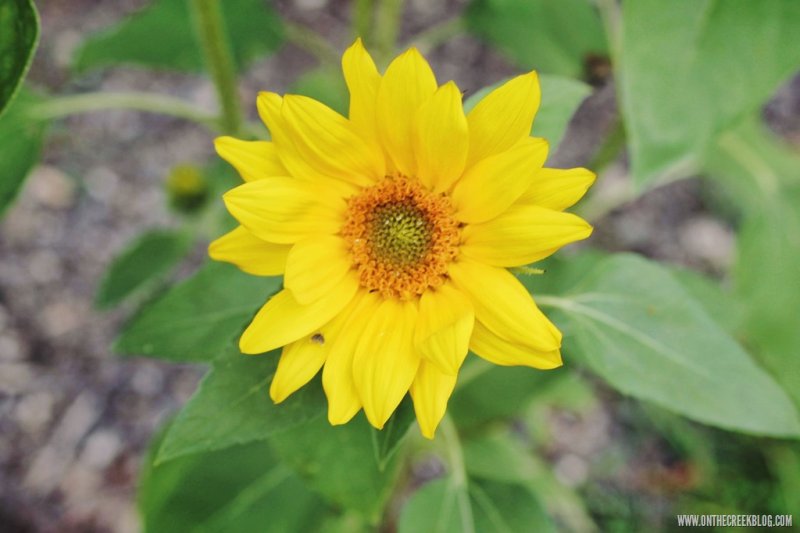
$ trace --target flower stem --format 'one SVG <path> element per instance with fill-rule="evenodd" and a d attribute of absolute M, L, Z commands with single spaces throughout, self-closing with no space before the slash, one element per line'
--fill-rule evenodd
<path fill-rule="evenodd" d="M 418 48 L 422 54 L 426 54 L 440 45 L 463 32 L 465 28 L 465 23 L 462 17 L 456 16 L 429 27 L 413 37 L 412 44 Z"/>
<path fill-rule="evenodd" d="M 394 54 L 401 22 L 404 0 L 380 0 L 375 25 L 376 29 L 375 33 L 377 50 L 381 63 L 386 64 Z"/>
<path fill-rule="evenodd" d="M 40 120 L 61 118 L 75 114 L 112 109 L 129 109 L 166 115 L 181 118 L 198 123 L 212 130 L 219 129 L 218 121 L 216 117 L 197 108 L 180 99 L 162 95 L 137 92 L 94 92 L 75 95 L 56 97 L 36 105 L 31 108 L 30 114 L 32 118 Z"/>
<path fill-rule="evenodd" d="M 468 482 L 460 437 L 456 427 L 449 414 L 446 413 L 440 424 L 440 429 L 444 442 L 447 459 L 450 469 L 450 481 L 458 499 L 458 508 L 460 515 L 460 520 L 464 533 L 474 533 L 474 524 L 468 490 Z"/>
<path fill-rule="evenodd" d="M 192 0 L 190 4 L 192 8 L 197 31 L 197 35 L 203 50 L 205 60 L 215 86 L 222 111 L 221 124 L 223 132 L 236 135 L 242 127 L 242 116 L 238 99 L 235 66 L 230 46 L 224 26 L 219 0 Z"/>
<path fill-rule="evenodd" d="M 365 42 L 367 46 L 371 46 L 372 42 L 372 19 L 374 0 L 356 0 L 355 5 L 355 11 L 353 15 L 353 28 L 355 37 L 360 37 Z"/>

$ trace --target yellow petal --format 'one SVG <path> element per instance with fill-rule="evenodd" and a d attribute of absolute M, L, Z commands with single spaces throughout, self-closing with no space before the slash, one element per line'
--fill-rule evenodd
<path fill-rule="evenodd" d="M 252 181 L 272 176 L 287 176 L 287 171 L 281 162 L 274 143 L 266 141 L 245 141 L 226 136 L 215 138 L 214 144 L 217 152 L 220 156 L 234 167 L 245 181 Z"/>
<path fill-rule="evenodd" d="M 245 272 L 255 275 L 264 276 L 274 276 L 282 274 L 285 268 L 287 256 L 290 249 L 289 245 L 271 243 L 255 237 L 252 233 L 242 226 L 238 226 L 237 228 L 213 241 L 209 246 L 209 254 L 212 259 L 232 263 Z"/>
<path fill-rule="evenodd" d="M 385 167 L 383 155 L 378 144 L 371 145 L 355 132 L 349 121 L 323 104 L 307 97 L 295 95 L 286 95 L 283 101 L 282 114 L 288 133 L 297 150 L 297 154 L 320 173 L 332 178 L 359 185 L 368 185 L 385 175 Z"/>
<path fill-rule="evenodd" d="M 411 394 L 418 423 L 423 436 L 429 439 L 433 439 L 437 426 L 445 414 L 448 400 L 456 384 L 456 376 L 443 373 L 434 365 L 427 361 L 422 361 L 410 389 Z"/>
<path fill-rule="evenodd" d="M 300 241 L 293 246 L 288 254 L 285 273 L 284 284 L 300 304 L 308 304 L 322 297 L 334 288 L 350 270 L 351 262 L 345 243 L 342 238 L 337 236 L 317 235 Z"/>
<path fill-rule="evenodd" d="M 353 363 L 353 375 L 358 394 L 368 420 L 374 427 L 381 429 L 409 389 L 418 368 L 420 359 L 413 347 L 413 334 L 417 311 L 414 303 L 385 298 L 370 318 L 356 348 Z"/>
<path fill-rule="evenodd" d="M 548 146 L 545 139 L 526 137 L 509 150 L 483 159 L 467 170 L 462 178 L 454 187 L 452 198 L 456 211 L 455 217 L 462 222 L 479 223 L 492 219 L 507 209 L 530 187 L 534 177 L 543 164 L 547 156 Z"/>
<path fill-rule="evenodd" d="M 328 420 L 333 425 L 338 425 L 346 423 L 359 411 L 362 405 L 358 396 L 353 376 L 353 359 L 356 346 L 370 318 L 374 313 L 380 301 L 378 297 L 365 291 L 360 291 L 353 300 L 343 312 L 346 316 L 345 325 L 338 336 L 334 339 L 323 370 L 322 380 L 323 386 L 328 402 Z"/>
<path fill-rule="evenodd" d="M 376 121 L 376 105 L 377 93 L 381 77 L 372 59 L 359 37 L 352 46 L 345 51 L 342 60 L 343 73 L 350 93 L 349 118 L 355 128 L 364 138 L 377 140 Z"/>
<path fill-rule="evenodd" d="M 540 89 L 537 73 L 531 72 L 512 79 L 490 93 L 479 102 L 467 116 L 469 126 L 470 142 L 468 166 L 486 157 L 505 151 L 530 134 L 534 117 L 540 102 Z"/>
<path fill-rule="evenodd" d="M 239 346 L 242 353 L 255 354 L 266 352 L 285 345 L 313 332 L 328 322 L 335 316 L 352 300 L 358 288 L 358 281 L 355 276 L 346 276 L 335 289 L 322 298 L 309 305 L 302 305 L 297 302 L 289 291 L 284 289 L 271 298 L 258 312 L 240 338 Z"/>
<path fill-rule="evenodd" d="M 528 189 L 518 200 L 518 204 L 536 205 L 559 211 L 567 208 L 575 204 L 581 198 L 596 179 L 596 174 L 584 168 L 561 169 L 549 168 L 541 168 L 537 173 Z"/>
<path fill-rule="evenodd" d="M 508 341 L 496 335 L 479 322 L 476 321 L 470 343 L 470 350 L 484 359 L 495 364 L 505 366 L 527 366 L 540 369 L 552 369 L 562 365 L 561 355 L 558 349 L 546 352 L 536 350 L 530 347 Z"/>
<path fill-rule="evenodd" d="M 283 144 L 287 144 L 287 139 L 284 122 L 281 116 L 281 111 L 283 100 L 281 96 L 276 93 L 268 92 L 259 92 L 257 99 L 257 108 L 259 115 L 263 122 L 270 132 L 273 142 Z"/>
<path fill-rule="evenodd" d="M 466 118 L 463 111 L 462 94 L 452 80 L 439 88 L 429 100 L 422 104 L 417 113 L 415 122 L 414 147 L 417 165 L 417 176 L 424 185 L 437 192 L 446 191 L 461 175 L 464 169 L 469 145 L 469 139 Z"/>
<path fill-rule="evenodd" d="M 449 273 L 456 287 L 468 295 L 474 307 L 476 320 L 480 321 L 493 333 L 514 343 L 525 345 L 540 351 L 547 352 L 560 349 L 561 333 L 538 308 L 527 290 L 514 276 L 504 269 L 493 267 L 467 260 L 462 260 L 451 264 Z"/>
<path fill-rule="evenodd" d="M 278 366 L 269 390 L 270 396 L 275 403 L 280 403 L 297 390 L 310 381 L 323 365 L 326 355 L 325 346 L 320 346 L 308 336 L 283 347 Z"/>
<path fill-rule="evenodd" d="M 413 146 L 413 125 L 417 110 L 437 89 L 436 79 L 428 63 L 415 48 L 411 48 L 393 60 L 380 82 L 376 104 L 377 127 L 380 139 L 397 169 L 404 175 L 412 176 L 416 168 Z"/>
<path fill-rule="evenodd" d="M 518 204 L 513 206 L 503 214 L 485 223 L 469 225 L 463 229 L 461 250 L 464 255 L 486 264 L 505 267 L 526 265 L 544 258 L 550 255 L 566 244 L 587 238 L 592 233 L 592 227 L 585 221 L 576 215 L 535 206 Z"/>
<path fill-rule="evenodd" d="M 427 290 L 420 298 L 418 319 L 415 334 L 415 344 L 420 354 L 437 366 L 440 371 L 452 375 L 456 374 L 467 354 L 469 341 L 474 321 L 474 311 L 468 298 L 451 284 L 447 283 L 435 290 Z"/>
<path fill-rule="evenodd" d="M 332 320 L 312 333 L 283 347 L 278 366 L 270 387 L 270 395 L 275 403 L 279 403 L 310 381 L 323 365 L 331 349 L 332 344 L 338 336 L 344 324 L 344 313 L 340 313 Z"/>
<path fill-rule="evenodd" d="M 271 242 L 287 244 L 296 242 L 308 236 L 318 234 L 331 234 L 340 230 L 344 220 L 346 205 L 343 199 L 321 185 L 285 177 L 273 177 L 243 184 L 227 192 L 223 197 L 227 209 L 241 224 L 258 237 Z"/>

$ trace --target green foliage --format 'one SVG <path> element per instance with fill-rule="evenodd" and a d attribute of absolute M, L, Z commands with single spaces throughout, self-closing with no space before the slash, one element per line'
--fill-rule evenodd
<path fill-rule="evenodd" d="M 698 164 L 717 135 L 767 100 L 781 83 L 800 66 L 800 4 L 794 0 L 770 0 L 755 2 L 747 0 L 672 2 L 667 10 L 661 0 L 623 1 L 623 27 L 620 63 L 620 88 L 621 106 L 630 143 L 632 170 L 638 186 L 650 185 L 659 179 L 684 177 Z"/>
<path fill-rule="evenodd" d="M 583 76 L 587 61 L 590 57 L 607 55 L 607 46 L 601 19 L 592 2 L 585 0 L 560 0 L 556 2 L 545 0 L 516 1 L 512 0 L 472 0 L 466 14 L 468 26 L 472 32 L 489 42 L 494 44 L 521 67 L 537 69 L 543 72 L 579 78 Z"/>
<path fill-rule="evenodd" d="M 244 328 L 254 313 L 279 287 L 280 279 L 257 277 L 245 274 L 229 264 L 209 262 L 187 280 L 173 287 L 161 297 L 143 308 L 140 312 L 124 329 L 114 346 L 115 352 L 128 355 L 142 355 L 178 361 L 209 361 L 217 357 Z"/>
<path fill-rule="evenodd" d="M 37 164 L 47 124 L 31 120 L 28 115 L 32 105 L 40 101 L 38 97 L 26 91 L 21 91 L 13 104 L 0 118 L 0 146 L 2 146 L 2 157 L 0 157 L 0 217 L 16 197 L 29 172 Z"/>
<path fill-rule="evenodd" d="M 143 531 L 151 533 L 173 531 L 205 533 L 236 531 L 253 531 L 282 533 L 288 531 L 310 531 L 316 529 L 323 517 L 324 503 L 307 490 L 297 476 L 277 460 L 268 444 L 263 441 L 185 456 L 166 463 L 156 464 L 155 458 L 161 439 L 156 439 L 143 468 L 138 497 L 139 509 L 144 520 Z"/>
<path fill-rule="evenodd" d="M 0 116 L 15 97 L 30 66 L 39 39 L 39 17 L 32 0 L 6 0 L 0 6 Z"/>
<path fill-rule="evenodd" d="M 215 450 L 259 440 L 264 440 L 276 432 L 284 431 L 309 419 L 320 416 L 325 408 L 322 393 L 319 387 L 306 386 L 278 406 L 269 398 L 268 391 L 277 366 L 279 351 L 259 356 L 249 356 L 230 349 L 215 361 L 194 395 L 174 420 L 156 456 L 157 463 L 188 454 Z"/>
<path fill-rule="evenodd" d="M 553 304 L 563 311 L 569 337 L 565 340 L 566 352 L 577 356 L 611 385 L 624 393 L 647 400 L 700 422 L 746 433 L 788 437 L 800 436 L 798 413 L 783 391 L 748 355 L 662 267 L 632 255 L 615 255 L 604 261 L 563 298 L 539 299 L 540 304 Z"/>
<path fill-rule="evenodd" d="M 270 439 L 277 453 L 305 479 L 310 487 L 335 504 L 358 512 L 374 525 L 380 518 L 384 504 L 394 485 L 400 464 L 398 454 L 391 458 L 382 466 L 374 459 L 373 430 L 361 412 L 352 421 L 340 426 L 331 426 L 325 416 L 316 417 L 285 431 L 274 433 Z"/>
<path fill-rule="evenodd" d="M 201 50 L 196 41 L 188 0 L 154 0 L 152 5 L 132 15 L 118 25 L 88 39 L 77 52 L 74 63 L 76 69 L 83 70 L 126 63 L 138 64 L 148 67 L 189 71 L 200 71 L 204 65 Z M 224 18 L 230 35 L 234 37 L 231 42 L 236 63 L 241 69 L 254 59 L 277 48 L 283 42 L 283 31 L 280 19 L 271 7 L 263 0 L 238 0 L 234 2 L 221 2 Z"/>
<path fill-rule="evenodd" d="M 736 263 L 733 270 L 736 293 L 747 305 L 744 311 L 744 330 L 747 340 L 755 349 L 762 361 L 800 407 L 800 360 L 796 355 L 800 349 L 800 329 L 792 309 L 800 309 L 800 286 L 796 281 L 800 266 L 800 156 L 779 143 L 757 119 L 749 119 L 721 137 L 719 143 L 707 158 L 706 165 L 711 175 L 727 186 L 744 213 L 744 219 L 739 233 Z"/>
<path fill-rule="evenodd" d="M 151 282 L 163 277 L 174 267 L 187 252 L 191 242 L 187 235 L 181 232 L 166 230 L 154 230 L 141 235 L 117 256 L 109 267 L 98 289 L 95 300 L 98 307 L 104 308 L 113 306 Z"/>
<path fill-rule="evenodd" d="M 400 445 L 408 434 L 410 428 L 416 419 L 412 402 L 408 396 L 400 404 L 395 412 L 390 418 L 382 430 L 371 429 L 372 437 L 374 456 L 380 470 L 384 470 L 399 449 Z"/>
<path fill-rule="evenodd" d="M 547 139 L 550 147 L 550 155 L 554 153 L 563 138 L 570 120 L 578 107 L 591 92 L 590 87 L 582 82 L 563 77 L 543 75 L 540 80 L 542 95 L 542 102 L 535 118 L 531 134 L 540 137 Z M 465 112 L 469 112 L 481 99 L 503 82 L 495 84 L 481 89 L 469 97 L 464 104 Z"/>

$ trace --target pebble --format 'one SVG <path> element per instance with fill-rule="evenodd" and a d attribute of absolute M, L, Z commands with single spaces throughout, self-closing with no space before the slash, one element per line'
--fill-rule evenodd
<path fill-rule="evenodd" d="M 53 406 L 55 400 L 52 394 L 45 392 L 36 392 L 23 396 L 16 405 L 14 416 L 20 425 L 26 432 L 34 434 L 39 433 L 46 428 L 50 421 L 52 416 Z"/>
<path fill-rule="evenodd" d="M 56 209 L 65 209 L 71 207 L 74 203 L 77 189 L 74 181 L 62 171 L 54 166 L 46 165 L 40 165 L 35 167 L 28 179 L 27 189 L 29 194 L 40 204 L 45 207 Z"/>
<path fill-rule="evenodd" d="M 93 432 L 87 439 L 80 457 L 80 462 L 98 470 L 106 469 L 117 456 L 122 448 L 122 442 L 119 436 L 115 431 L 108 429 L 104 429 Z"/>

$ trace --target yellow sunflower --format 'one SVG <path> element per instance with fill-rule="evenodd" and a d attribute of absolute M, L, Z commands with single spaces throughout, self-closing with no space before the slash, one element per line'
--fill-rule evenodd
<path fill-rule="evenodd" d="M 543 169 L 548 150 L 547 141 L 529 135 L 541 96 L 536 72 L 518 76 L 491 92 L 465 116 L 461 92 L 452 81 L 440 86 L 427 62 L 414 47 L 394 59 L 382 76 L 359 39 L 343 54 L 343 69 L 350 95 L 349 119 L 302 95 L 259 94 L 258 112 L 272 134 L 272 142 L 217 138 L 217 152 L 238 170 L 245 182 L 224 195 L 225 206 L 241 225 L 209 245 L 211 258 L 229 262 L 254 275 L 284 275 L 284 288 L 264 304 L 240 339 L 240 350 L 248 355 L 283 348 L 269 393 L 279 403 L 310 380 L 321 368 L 330 424 L 345 424 L 362 408 L 372 426 L 381 429 L 408 391 L 423 435 L 431 439 L 443 415 L 468 350 L 493 363 L 549 369 L 560 366 L 561 332 L 542 314 L 523 285 L 506 269 L 539 261 L 565 244 L 588 237 L 592 227 L 579 217 L 561 211 L 577 202 L 594 180 L 594 174 L 584 169 Z"/>

